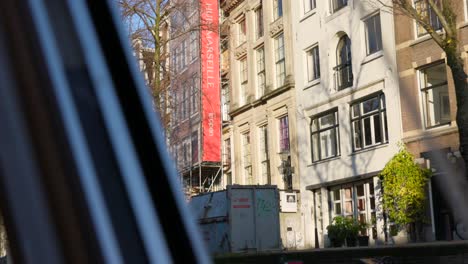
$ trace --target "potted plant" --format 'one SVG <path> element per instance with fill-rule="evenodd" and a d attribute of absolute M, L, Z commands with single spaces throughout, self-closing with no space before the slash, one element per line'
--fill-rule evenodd
<path fill-rule="evenodd" d="M 352 218 L 346 218 L 346 245 L 349 247 L 355 247 L 359 233 L 360 229 L 361 230 L 361 223 Z"/>
<path fill-rule="evenodd" d="M 330 240 L 332 247 L 341 247 L 344 243 L 346 236 L 346 218 L 345 218 L 341 216 L 338 216 L 333 219 L 332 225 L 331 223 L 328 227 L 327 225 L 328 236 Z"/>
<path fill-rule="evenodd" d="M 369 244 L 369 235 L 367 235 L 366 228 L 367 230 L 370 226 L 370 225 L 364 222 L 359 222 L 359 229 L 361 232 L 362 233 L 357 236 L 358 245 L 361 246 L 368 246 Z M 373 220 L 372 220 L 373 222 L 375 221 Z"/>

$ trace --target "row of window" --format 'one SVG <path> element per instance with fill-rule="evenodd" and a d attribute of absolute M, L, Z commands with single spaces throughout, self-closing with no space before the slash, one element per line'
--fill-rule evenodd
<path fill-rule="evenodd" d="M 174 125 L 181 121 L 182 121 L 199 112 L 200 104 L 200 93 L 199 89 L 198 78 L 193 77 L 189 86 L 182 86 L 180 90 L 176 88 L 172 90 L 172 98 L 170 98 L 172 105 L 172 120 L 174 123 Z"/>
<path fill-rule="evenodd" d="M 347 35 L 343 35 L 338 42 L 336 53 L 336 65 L 333 69 L 334 75 L 334 84 L 337 91 L 353 86 L 352 58 L 351 53 L 351 41 Z M 381 29 L 380 14 L 376 14 L 368 18 L 364 21 L 366 34 L 366 45 L 367 55 L 370 55 L 379 51 L 382 50 L 382 40 Z M 307 81 L 311 82 L 320 78 L 320 58 L 318 45 L 316 45 L 306 51 L 307 69 Z"/>
<path fill-rule="evenodd" d="M 337 216 L 343 216 L 356 219 L 360 222 L 370 224 L 369 228 L 360 230 L 361 235 L 369 235 L 373 239 L 377 239 L 377 232 L 376 223 L 377 219 L 376 210 L 376 203 L 374 183 L 372 179 L 367 181 L 352 183 L 340 186 L 335 186 L 328 189 L 328 198 L 331 206 L 330 211 L 332 219 Z M 315 200 L 314 216 L 318 231 L 322 234 L 323 230 L 322 195 L 320 189 L 314 191 Z"/>
<path fill-rule="evenodd" d="M 275 67 L 276 87 L 280 87 L 285 84 L 286 76 L 285 48 L 284 44 L 284 35 L 280 34 L 274 39 Z M 257 99 L 261 97 L 265 94 L 266 90 L 265 52 L 264 45 L 255 50 L 256 62 L 256 88 L 256 97 Z M 248 67 L 247 56 L 239 60 L 239 69 L 240 93 L 239 102 L 241 106 L 247 103 L 249 94 L 248 83 Z"/>
<path fill-rule="evenodd" d="M 388 132 L 386 106 L 385 97 L 383 93 L 379 93 L 350 104 L 350 120 L 352 139 L 352 150 L 356 151 L 383 144 L 388 142 Z M 419 80 L 425 123 L 426 128 L 449 124 L 450 122 L 450 105 L 448 92 L 446 67 L 443 62 L 433 64 L 420 69 L 419 72 Z M 315 162 L 338 156 L 340 155 L 340 140 L 338 110 L 334 109 L 315 116 L 311 119 L 310 127 L 312 151 L 312 161 Z M 289 150 L 289 128 L 287 115 L 279 120 L 279 140 L 280 152 Z M 249 178 L 250 162 L 249 163 L 250 152 L 244 151 L 244 162 L 247 178 Z M 243 135 L 243 147 L 250 148 L 250 137 L 248 133 Z M 267 142 L 260 140 L 260 142 L 265 142 L 260 149 L 267 149 Z M 266 136 L 266 126 L 260 134 Z M 268 160 L 266 155 L 264 161 Z"/>
<path fill-rule="evenodd" d="M 336 66 L 333 68 L 334 72 L 334 79 L 335 89 L 338 91 L 352 86 L 353 82 L 351 47 L 351 41 L 346 34 L 340 38 L 337 48 L 336 60 Z M 380 13 L 370 17 L 364 21 L 366 30 L 367 55 L 369 55 L 382 50 L 382 39 L 381 32 Z M 284 35 L 281 34 L 274 39 L 275 76 L 276 87 L 280 87 L 285 84 L 286 74 L 285 52 L 284 41 Z M 255 50 L 256 62 L 256 98 L 259 98 L 265 94 L 265 51 L 263 46 Z M 318 45 L 316 45 L 306 51 L 307 63 L 307 80 L 311 82 L 320 78 L 320 58 Z M 243 57 L 239 62 L 240 82 L 240 96 L 239 101 L 240 105 L 246 104 L 249 93 L 248 88 L 248 80 L 247 57 Z"/>
<path fill-rule="evenodd" d="M 182 169 L 197 163 L 199 162 L 199 146 L 198 131 L 193 131 L 191 137 L 183 139 L 180 144 L 175 144 L 172 149 L 173 157 L 180 172 Z"/>
<path fill-rule="evenodd" d="M 258 153 L 259 161 L 260 177 L 256 182 L 252 174 L 251 140 L 251 136 L 250 132 L 245 132 L 241 134 L 241 164 L 245 181 L 245 184 L 267 184 L 271 183 L 270 174 L 270 163 L 268 137 L 268 129 L 266 124 L 258 127 Z M 278 139 L 280 153 L 289 153 L 290 149 L 289 124 L 288 116 L 284 116 L 278 119 L 279 138 Z M 231 139 L 229 138 L 224 141 L 223 152 L 223 161 L 225 165 L 230 166 L 231 164 Z"/>
<path fill-rule="evenodd" d="M 388 142 L 388 133 L 386 107 L 384 94 L 383 93 L 363 99 L 350 105 L 350 119 L 353 151 L 358 151 L 370 147 L 386 143 Z M 424 115 L 424 125 L 426 129 L 444 125 L 450 124 L 451 120 L 451 113 L 447 82 L 446 66 L 444 62 L 438 62 L 422 68 L 418 70 L 422 107 Z M 318 115 L 312 118 L 310 128 L 311 134 L 312 156 L 312 161 L 314 162 L 338 156 L 340 156 L 338 111 L 336 109 Z"/>
<path fill-rule="evenodd" d="M 351 125 L 352 143 L 353 151 L 358 151 L 367 148 L 386 143 L 388 142 L 388 136 L 387 119 L 385 103 L 385 95 L 383 93 L 363 99 L 350 105 L 351 117 Z M 340 144 L 339 121 L 337 108 L 320 114 L 312 118 L 310 126 L 312 153 L 312 161 L 315 162 L 335 157 L 340 155 Z"/>
<path fill-rule="evenodd" d="M 439 19 L 431 7 L 426 0 L 414 0 L 413 2 L 415 10 L 417 10 L 421 17 L 427 17 L 429 24 L 433 29 L 438 30 L 442 30 L 442 25 Z M 330 13 L 334 13 L 338 11 L 348 5 L 349 0 L 330 0 Z M 305 14 L 316 8 L 316 0 L 303 0 L 304 15 Z M 417 24 L 416 29 L 417 37 L 425 36 L 427 32 L 421 25 Z M 436 5 L 441 5 L 441 1 L 435 1 Z"/>
<path fill-rule="evenodd" d="M 172 63 L 173 65 L 172 69 L 178 72 L 185 70 L 189 64 L 193 62 L 198 58 L 199 54 L 199 48 L 198 32 L 192 30 L 188 39 L 183 40 L 177 47 L 172 50 Z"/>
<path fill-rule="evenodd" d="M 254 12 L 255 20 L 255 24 L 254 31 L 255 39 L 258 39 L 264 36 L 264 24 L 263 7 L 261 3 L 260 6 L 256 8 Z M 247 39 L 247 27 L 246 20 L 245 16 L 239 19 L 237 29 L 238 27 L 238 32 L 237 45 L 242 45 Z M 273 0 L 273 19 L 276 20 L 281 17 L 282 17 L 283 13 L 283 9 L 282 0 Z"/>

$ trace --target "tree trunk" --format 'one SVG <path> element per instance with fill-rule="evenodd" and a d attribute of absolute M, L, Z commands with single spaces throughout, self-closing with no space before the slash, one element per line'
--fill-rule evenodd
<path fill-rule="evenodd" d="M 468 177 L 468 92 L 466 80 L 467 75 L 464 70 L 463 64 L 463 60 L 457 54 L 457 52 L 447 52 L 447 64 L 451 69 L 455 87 L 457 106 L 456 120 L 459 132 L 460 152 L 465 164 L 465 177 Z"/>

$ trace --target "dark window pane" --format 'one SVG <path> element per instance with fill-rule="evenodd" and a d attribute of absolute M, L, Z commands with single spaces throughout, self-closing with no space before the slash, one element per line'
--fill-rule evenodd
<path fill-rule="evenodd" d="M 281 17 L 283 14 L 282 0 L 278 0 L 278 17 Z"/>
<path fill-rule="evenodd" d="M 341 204 L 340 203 L 336 203 L 335 206 L 335 213 L 336 215 L 340 215 L 341 213 Z"/>
<path fill-rule="evenodd" d="M 365 201 L 365 199 L 359 199 L 358 202 L 358 209 L 359 211 L 363 211 L 366 210 Z"/>
<path fill-rule="evenodd" d="M 375 22 L 376 34 L 377 50 L 382 50 L 382 41 L 381 26 L 380 15 L 379 15 L 375 17 Z"/>
<path fill-rule="evenodd" d="M 358 197 L 363 196 L 364 196 L 364 185 L 357 185 L 356 188 L 357 195 Z"/>
<path fill-rule="evenodd" d="M 385 137 L 385 141 L 386 141 L 390 140 L 388 138 L 388 133 L 387 120 L 387 116 L 385 111 L 384 114 L 384 129 Z"/>
<path fill-rule="evenodd" d="M 371 128 L 372 130 L 371 126 L 370 117 L 363 119 L 364 123 L 364 133 L 365 145 L 367 146 L 372 145 L 372 141 Z"/>
<path fill-rule="evenodd" d="M 367 53 L 370 54 L 374 53 L 382 49 L 381 31 L 380 24 L 380 15 L 376 15 L 366 20 L 367 40 L 367 49 L 368 47 Z"/>
<path fill-rule="evenodd" d="M 373 111 L 378 110 L 379 106 L 379 98 L 377 97 L 375 97 L 373 98 L 363 102 L 363 113 L 365 114 Z"/>
<path fill-rule="evenodd" d="M 314 79 L 318 79 L 320 76 L 320 66 L 319 55 L 319 51 L 318 47 L 317 47 L 313 49 L 314 63 Z"/>
<path fill-rule="evenodd" d="M 333 191 L 333 195 L 334 201 L 340 201 L 341 197 L 340 196 L 340 189 L 336 189 Z"/>

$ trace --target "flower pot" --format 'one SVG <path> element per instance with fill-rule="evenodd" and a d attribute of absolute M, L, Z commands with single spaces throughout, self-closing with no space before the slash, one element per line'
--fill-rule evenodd
<path fill-rule="evenodd" d="M 354 238 L 346 238 L 346 243 L 347 247 L 355 247 L 356 245 L 356 239 Z"/>
<path fill-rule="evenodd" d="M 330 239 L 331 245 L 331 246 L 337 248 L 337 247 L 341 247 L 343 245 L 343 241 L 336 240 L 332 239 L 331 241 Z"/>
<path fill-rule="evenodd" d="M 358 238 L 357 238 L 359 246 L 369 246 L 369 236 L 358 236 Z"/>

